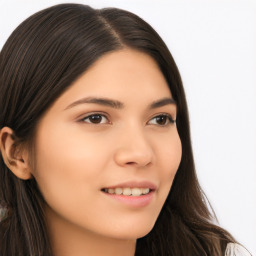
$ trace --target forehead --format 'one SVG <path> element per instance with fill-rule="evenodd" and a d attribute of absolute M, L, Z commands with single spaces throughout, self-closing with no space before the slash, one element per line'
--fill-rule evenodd
<path fill-rule="evenodd" d="M 68 90 L 63 93 L 57 101 L 64 104 L 77 100 L 82 97 L 109 97 L 123 102 L 130 101 L 136 102 L 136 100 L 154 101 L 159 98 L 167 97 L 171 97 L 171 93 L 167 83 L 160 69 L 154 59 L 145 53 L 129 49 L 125 49 L 113 52 L 112 52 L 105 55 L 98 60 L 70 86 Z"/>

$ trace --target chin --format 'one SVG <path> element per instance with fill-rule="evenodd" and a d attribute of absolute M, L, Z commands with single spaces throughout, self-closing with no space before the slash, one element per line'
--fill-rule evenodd
<path fill-rule="evenodd" d="M 147 226 L 145 222 L 144 225 L 129 225 L 121 230 L 120 231 L 120 227 L 118 230 L 113 230 L 112 237 L 115 238 L 125 240 L 135 240 L 143 237 L 147 235 L 153 229 L 154 225 L 150 224 L 148 225 Z"/>

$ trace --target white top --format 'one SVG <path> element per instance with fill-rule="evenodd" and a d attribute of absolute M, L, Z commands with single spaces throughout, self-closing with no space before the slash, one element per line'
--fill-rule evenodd
<path fill-rule="evenodd" d="M 228 243 L 225 253 L 225 256 L 252 256 L 245 248 L 238 244 L 232 243 Z"/>

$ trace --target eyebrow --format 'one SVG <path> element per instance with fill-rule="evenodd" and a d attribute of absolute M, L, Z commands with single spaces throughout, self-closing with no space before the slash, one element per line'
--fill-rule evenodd
<path fill-rule="evenodd" d="M 176 105 L 176 101 L 172 98 L 162 98 L 164 99 L 157 100 L 150 104 L 149 109 L 153 109 L 161 107 L 167 105 Z"/>
<path fill-rule="evenodd" d="M 86 97 L 78 100 L 72 103 L 63 110 L 65 110 L 69 109 L 78 105 L 83 104 L 89 103 L 90 104 L 96 104 L 113 108 L 117 109 L 121 109 L 124 108 L 124 103 L 120 102 L 121 101 L 106 98 L 88 97 Z M 176 101 L 172 98 L 164 98 L 157 100 L 150 104 L 148 108 L 151 109 L 153 109 L 161 107 L 167 105 L 172 104 L 176 105 Z"/>
<path fill-rule="evenodd" d="M 122 109 L 124 106 L 124 104 L 119 101 L 106 98 L 88 97 L 84 98 L 83 98 L 72 103 L 67 107 L 64 110 L 69 109 L 78 105 L 88 103 L 101 105 L 111 107 L 117 109 Z"/>

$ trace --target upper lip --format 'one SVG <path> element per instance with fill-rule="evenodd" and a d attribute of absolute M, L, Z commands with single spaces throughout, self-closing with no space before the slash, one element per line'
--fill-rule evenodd
<path fill-rule="evenodd" d="M 149 181 L 130 181 L 126 182 L 110 186 L 106 187 L 104 187 L 108 189 L 113 188 L 113 189 L 116 188 L 148 188 L 152 190 L 156 190 L 157 188 L 157 186 L 153 183 Z"/>

